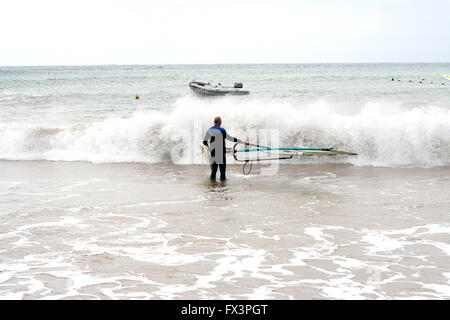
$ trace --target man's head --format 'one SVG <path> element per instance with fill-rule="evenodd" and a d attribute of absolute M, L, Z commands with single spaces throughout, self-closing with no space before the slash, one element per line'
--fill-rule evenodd
<path fill-rule="evenodd" d="M 222 121 L 221 122 L 221 118 L 222 117 L 218 116 L 214 118 L 214 124 L 218 126 L 220 126 Z"/>

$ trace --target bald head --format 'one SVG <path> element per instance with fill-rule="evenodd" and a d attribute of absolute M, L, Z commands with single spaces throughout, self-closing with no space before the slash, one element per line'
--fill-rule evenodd
<path fill-rule="evenodd" d="M 214 124 L 220 126 L 222 121 L 220 116 L 216 116 L 214 119 Z"/>

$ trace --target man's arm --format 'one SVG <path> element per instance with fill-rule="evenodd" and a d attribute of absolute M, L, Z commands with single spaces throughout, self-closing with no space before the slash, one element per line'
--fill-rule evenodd
<path fill-rule="evenodd" d="M 226 132 L 226 136 L 225 136 L 227 140 L 234 142 L 236 142 L 246 144 L 246 142 L 238 139 L 231 136 Z"/>

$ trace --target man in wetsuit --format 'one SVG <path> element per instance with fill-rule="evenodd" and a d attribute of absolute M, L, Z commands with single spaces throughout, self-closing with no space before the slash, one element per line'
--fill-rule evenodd
<path fill-rule="evenodd" d="M 220 168 L 220 180 L 226 180 L 226 174 L 225 139 L 233 142 L 246 143 L 238 139 L 230 136 L 225 129 L 221 127 L 221 117 L 215 117 L 214 121 L 214 125 L 207 131 L 203 140 L 203 144 L 208 147 L 208 140 L 209 142 L 209 149 L 212 160 L 211 171 L 211 180 L 215 180 L 218 167 Z"/>

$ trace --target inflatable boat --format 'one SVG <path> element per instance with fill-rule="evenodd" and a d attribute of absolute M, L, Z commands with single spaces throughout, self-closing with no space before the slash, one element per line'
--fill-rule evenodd
<path fill-rule="evenodd" d="M 195 92 L 202 95 L 244 95 L 249 94 L 249 90 L 244 90 L 242 83 L 235 83 L 233 87 L 222 86 L 220 83 L 214 85 L 210 83 L 195 81 L 189 82 L 189 87 Z"/>

